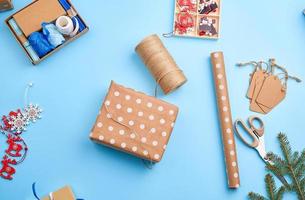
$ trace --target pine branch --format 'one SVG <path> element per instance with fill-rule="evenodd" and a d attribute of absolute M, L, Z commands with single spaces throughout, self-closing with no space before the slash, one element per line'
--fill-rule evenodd
<path fill-rule="evenodd" d="M 291 161 L 290 161 L 292 156 L 292 152 L 290 144 L 286 136 L 282 133 L 281 132 L 278 136 L 278 141 L 279 139 L 281 149 L 284 156 L 285 160 L 287 164 L 291 165 Z"/>
<path fill-rule="evenodd" d="M 305 189 L 305 176 L 301 181 L 300 183 L 301 187 L 301 189 L 302 187 L 304 191 Z"/>
<path fill-rule="evenodd" d="M 273 175 L 267 174 L 265 177 L 265 181 L 267 192 L 268 198 L 271 200 L 275 200 L 276 196 L 276 189 L 275 182 L 272 176 Z"/>
<path fill-rule="evenodd" d="M 283 133 L 279 133 L 278 137 L 280 144 L 281 149 L 285 159 L 288 171 L 288 172 L 290 175 L 293 183 L 293 187 L 295 190 L 300 200 L 305 200 L 305 197 L 304 192 L 300 185 L 300 183 L 297 176 L 296 177 L 295 169 L 293 168 L 291 160 L 292 156 L 292 152 L 291 147 L 287 138 Z"/>
<path fill-rule="evenodd" d="M 273 170 L 278 170 L 276 171 L 280 174 L 286 174 L 287 172 L 286 163 L 282 158 L 275 154 L 271 152 L 267 154 L 267 156 L 273 163 L 273 165 L 270 165 L 268 162 L 266 166 L 268 170 L 270 168 L 271 172 Z"/>
<path fill-rule="evenodd" d="M 301 152 L 293 152 L 289 142 L 286 135 L 282 133 L 278 134 L 278 139 L 282 153 L 283 157 L 281 157 L 273 153 L 268 153 L 268 157 L 273 163 L 272 165 L 269 163 L 266 164 L 266 169 L 274 175 L 281 181 L 283 185 L 277 190 L 273 176 L 271 174 L 267 174 L 265 178 L 266 191 L 268 196 L 268 198 L 256 193 L 252 192 L 248 194 L 249 199 L 258 200 L 279 200 L 283 199 L 284 192 L 295 192 L 299 200 L 305 200 L 305 149 Z M 285 176 L 292 182 L 288 183 Z"/>
<path fill-rule="evenodd" d="M 305 172 L 305 163 L 301 163 L 303 164 L 299 164 L 299 165 L 295 167 L 295 171 L 296 177 L 303 177 Z"/>
<path fill-rule="evenodd" d="M 293 164 L 293 166 L 294 168 L 298 168 L 298 166 L 305 163 L 305 151 L 304 149 L 297 159 Z"/>
<path fill-rule="evenodd" d="M 284 186 L 281 186 L 278 191 L 276 196 L 276 200 L 280 200 L 283 199 L 283 196 L 286 190 Z"/>
<path fill-rule="evenodd" d="M 266 200 L 266 198 L 257 193 L 251 192 L 248 194 L 248 198 L 251 200 Z"/>
<path fill-rule="evenodd" d="M 272 165 L 268 163 L 266 165 L 266 169 L 273 173 L 282 183 L 288 190 L 290 187 L 289 183 L 286 180 L 283 175 L 283 173 L 284 175 L 286 170 L 281 169 L 284 167 L 282 167 L 280 168 L 275 165 Z"/>
<path fill-rule="evenodd" d="M 264 181 L 265 179 L 266 190 L 268 198 L 265 197 L 257 193 L 251 192 L 248 194 L 248 198 L 251 200 L 281 200 L 283 199 L 283 195 L 285 191 L 285 187 L 283 186 L 281 186 L 278 190 L 276 187 L 275 181 L 272 175 L 270 174 L 266 174 Z"/>

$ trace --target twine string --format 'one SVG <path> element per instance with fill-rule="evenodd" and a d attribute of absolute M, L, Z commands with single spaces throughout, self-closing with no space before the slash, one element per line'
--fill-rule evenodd
<path fill-rule="evenodd" d="M 270 59 L 272 70 L 274 73 L 274 68 L 276 68 L 282 71 L 282 73 L 278 73 L 276 76 L 284 75 L 284 77 L 282 78 L 280 78 L 280 80 L 284 80 L 284 88 L 287 88 L 287 83 L 289 79 L 295 80 L 295 81 L 299 83 L 299 82 L 303 81 L 301 79 L 295 76 L 293 76 L 289 75 L 287 69 L 285 67 L 279 66 L 279 65 L 275 63 L 275 59 Z"/>
<path fill-rule="evenodd" d="M 174 72 L 178 72 L 176 71 L 183 73 L 183 71 L 179 69 L 174 69 L 171 71 L 169 71 L 165 73 L 161 76 L 160 77 L 157 81 L 156 79 L 156 83 L 154 96 L 157 98 L 158 86 L 160 83 L 160 82 L 162 79 L 163 78 L 170 73 Z"/>
<path fill-rule="evenodd" d="M 161 88 L 166 95 L 182 85 L 187 81 L 181 69 L 180 70 L 173 58 L 165 47 L 160 39 L 157 35 L 151 35 L 146 38 L 136 46 L 136 51 L 143 61 L 153 76 L 156 82 Z M 155 89 L 155 97 L 157 94 L 157 86 Z"/>
<path fill-rule="evenodd" d="M 263 70 L 263 64 L 265 64 L 266 68 L 265 72 L 266 71 L 267 72 L 271 72 L 271 68 L 269 64 L 267 62 L 261 61 L 258 62 L 254 61 L 248 61 L 250 62 L 241 63 L 237 63 L 237 66 L 241 67 L 249 65 L 253 65 L 255 67 L 255 71 L 259 70 Z"/>

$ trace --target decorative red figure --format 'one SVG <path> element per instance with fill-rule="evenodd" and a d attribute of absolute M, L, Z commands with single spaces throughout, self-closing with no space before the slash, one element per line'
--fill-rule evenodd
<path fill-rule="evenodd" d="M 12 180 L 13 176 L 16 172 L 15 168 L 11 165 L 18 165 L 22 163 L 25 159 L 27 154 L 28 149 L 27 145 L 20 135 L 27 130 L 27 126 L 31 123 L 35 123 L 39 119 L 41 118 L 42 109 L 36 104 L 31 103 L 27 105 L 22 109 L 18 109 L 15 111 L 11 111 L 8 115 L 4 116 L 0 120 L 0 133 L 7 138 L 6 143 L 8 144 L 8 148 L 5 150 L 5 154 L 1 162 L 2 164 L 2 168 L 0 168 L 0 177 L 5 179 Z M 34 85 L 30 82 L 26 89 L 25 96 L 25 100 L 27 96 L 28 89 Z"/>
<path fill-rule="evenodd" d="M 9 159 L 8 156 L 5 155 L 3 158 L 2 162 L 1 160 L 2 165 L 2 169 L 0 171 L 0 176 L 5 179 L 11 180 L 13 179 L 12 175 L 15 174 L 16 170 L 10 165 L 16 165 L 17 163 L 15 159 Z"/>
<path fill-rule="evenodd" d="M 196 1 L 195 4 L 193 0 L 178 0 L 178 4 L 180 7 L 182 12 L 196 11 Z"/>
<path fill-rule="evenodd" d="M 188 13 L 180 13 L 178 14 L 177 15 L 177 19 L 175 25 L 175 30 L 179 32 L 179 34 L 185 34 L 187 33 L 189 28 L 193 28 L 194 26 L 194 21 L 193 16 Z"/>
<path fill-rule="evenodd" d="M 8 136 L 7 143 L 9 144 L 8 148 L 5 152 L 10 156 L 15 157 L 20 157 L 21 155 L 21 153 L 19 153 L 23 150 L 23 146 L 20 144 L 17 143 L 23 141 L 19 136 L 15 136 L 15 138 L 13 135 L 9 134 Z"/>

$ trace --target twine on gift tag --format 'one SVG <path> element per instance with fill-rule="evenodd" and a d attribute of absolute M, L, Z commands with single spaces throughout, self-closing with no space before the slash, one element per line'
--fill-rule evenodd
<path fill-rule="evenodd" d="M 167 94 L 175 90 L 184 84 L 187 80 L 183 72 L 178 66 L 168 51 L 165 47 L 160 39 L 157 35 L 152 35 L 147 37 L 143 40 L 136 46 L 135 50 L 149 70 L 155 79 L 157 84 L 155 91 L 155 97 L 157 94 L 157 87 L 159 84 L 164 93 Z"/>
<path fill-rule="evenodd" d="M 274 73 L 274 69 L 276 68 L 281 70 L 283 72 L 279 74 L 276 75 L 280 75 L 283 74 L 285 75 L 283 79 L 285 80 L 284 85 L 286 89 L 287 87 L 287 83 L 288 79 L 290 79 L 294 80 L 299 83 L 302 81 L 301 79 L 295 76 L 292 76 L 288 74 L 288 72 L 285 67 L 283 67 L 277 64 L 276 63 L 274 58 L 270 58 L 272 59 L 269 59 L 270 65 L 271 65 L 272 73 Z"/>

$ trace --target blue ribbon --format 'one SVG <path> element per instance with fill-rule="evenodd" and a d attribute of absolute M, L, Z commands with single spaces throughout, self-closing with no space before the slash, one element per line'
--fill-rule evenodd
<path fill-rule="evenodd" d="M 35 186 L 36 184 L 36 183 L 35 181 L 32 185 L 32 190 L 33 194 L 37 200 L 40 200 L 38 196 L 37 195 Z"/>
<path fill-rule="evenodd" d="M 35 188 L 36 184 L 36 183 L 35 181 L 32 185 L 32 190 L 33 194 L 37 200 L 41 200 L 40 199 L 37 194 L 36 191 L 36 186 Z M 85 200 L 83 199 L 75 199 L 78 200 Z"/>
<path fill-rule="evenodd" d="M 47 38 L 48 42 L 55 48 L 60 45 L 64 43 L 65 42 L 65 38 L 63 36 L 57 29 L 55 25 L 51 23 L 47 23 L 42 23 L 43 32 L 42 30 L 43 35 Z"/>
<path fill-rule="evenodd" d="M 79 32 L 82 32 L 86 27 L 84 23 L 82 21 L 78 16 L 69 16 L 73 19 L 74 18 L 78 21 L 79 25 Z M 71 5 L 66 1 L 68 0 L 58 0 L 62 6 L 65 10 L 66 11 L 70 10 L 71 9 Z"/>
<path fill-rule="evenodd" d="M 40 58 L 44 56 L 48 53 L 54 49 L 54 47 L 49 43 L 47 39 L 42 33 L 38 32 L 32 32 L 28 38 L 29 43 L 33 48 Z"/>

